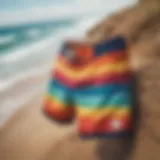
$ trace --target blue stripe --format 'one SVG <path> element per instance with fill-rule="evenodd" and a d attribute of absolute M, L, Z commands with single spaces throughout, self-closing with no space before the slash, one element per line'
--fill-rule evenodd
<path fill-rule="evenodd" d="M 58 88 L 53 86 L 49 88 L 48 91 L 48 95 L 52 97 L 55 97 L 59 100 L 64 104 L 70 104 L 71 102 L 70 101 L 72 97 L 72 96 L 68 91 L 66 92 L 67 91 L 60 89 L 62 88 Z"/>
<path fill-rule="evenodd" d="M 53 87 L 49 89 L 48 92 L 49 96 L 54 97 L 55 97 L 61 101 L 65 102 L 66 101 L 68 100 L 68 95 L 67 97 L 68 93 L 63 90 L 55 88 L 56 87 Z"/>
<path fill-rule="evenodd" d="M 126 47 L 126 45 L 124 39 L 121 37 L 117 37 L 113 39 L 109 39 L 104 41 L 99 44 L 98 44 L 94 47 L 95 55 L 98 56 L 99 56 L 105 53 L 105 55 L 108 51 L 109 53 L 107 54 L 109 54 L 114 51 L 120 51 L 125 49 Z"/>
<path fill-rule="evenodd" d="M 114 84 L 115 83 L 111 84 L 104 85 L 98 86 L 89 86 L 77 88 L 71 89 L 57 81 L 57 80 L 53 79 L 55 80 L 50 81 L 50 87 L 49 87 L 50 89 L 54 88 L 58 88 L 64 91 L 64 92 L 68 91 L 73 94 L 76 95 L 74 94 L 83 95 L 95 95 L 99 96 L 98 95 L 106 94 L 110 93 L 108 94 L 113 94 L 118 91 L 125 92 L 130 92 L 131 88 L 131 83 L 129 82 L 125 84 L 116 84 L 118 83 Z"/>
<path fill-rule="evenodd" d="M 80 105 L 83 107 L 90 107 L 94 108 L 98 106 L 100 107 L 113 106 L 121 107 L 126 106 L 131 107 L 132 100 L 131 85 L 129 84 L 117 84 L 98 86 L 92 87 L 92 86 L 84 88 L 74 89 L 70 89 L 65 86 L 61 84 L 57 81 L 55 80 L 51 80 L 50 83 L 48 90 L 48 93 L 50 96 L 58 98 L 62 103 L 66 103 L 69 104 L 74 101 L 74 102 L 76 105 Z"/>
<path fill-rule="evenodd" d="M 112 107 L 111 106 L 118 108 L 125 107 L 131 107 L 131 103 L 132 103 L 131 99 L 131 95 L 130 93 L 122 92 L 118 92 L 114 94 L 108 94 L 97 97 L 93 96 L 95 97 L 88 95 L 90 96 L 78 96 L 78 94 L 75 98 L 76 104 L 81 106 L 83 108 L 93 108 L 91 109 L 99 107 L 101 108 L 110 106 L 108 107 Z"/>
<path fill-rule="evenodd" d="M 72 94 L 71 94 L 69 89 L 64 87 L 63 88 L 58 86 L 53 83 L 53 81 L 50 81 L 50 83 L 48 89 L 48 95 L 52 97 L 56 97 L 58 99 L 63 103 L 66 104 L 70 104 L 71 102 Z"/>
<path fill-rule="evenodd" d="M 120 51 L 125 49 L 126 48 L 126 44 L 124 38 L 119 36 L 116 37 L 112 39 L 108 39 L 94 46 L 93 45 L 94 54 L 95 56 L 99 56 L 107 53 L 108 51 L 108 54 L 112 54 L 112 52 L 116 51 Z M 69 49 L 68 43 L 66 40 L 61 46 L 60 51 L 62 55 L 65 55 L 66 50 Z"/>
<path fill-rule="evenodd" d="M 52 97 L 56 97 L 57 98 L 64 103 L 70 104 L 72 99 L 73 101 L 74 99 L 75 104 L 85 108 L 85 107 L 90 108 L 97 108 L 98 106 L 101 107 L 113 106 L 116 107 L 131 107 L 132 100 L 131 99 L 132 97 L 131 93 L 124 91 L 118 92 L 114 94 L 110 94 L 110 93 L 104 95 L 102 94 L 98 96 L 82 95 L 76 94 L 72 94 L 72 92 L 62 90 L 61 88 L 54 88 L 53 87 L 48 90 L 48 94 Z"/>

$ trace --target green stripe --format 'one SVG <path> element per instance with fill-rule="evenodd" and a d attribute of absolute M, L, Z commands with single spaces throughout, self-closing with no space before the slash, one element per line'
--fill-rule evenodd
<path fill-rule="evenodd" d="M 81 97 L 77 98 L 76 101 L 77 105 L 82 107 L 83 108 L 93 108 L 100 107 L 104 108 L 102 107 L 112 106 L 121 107 L 126 106 L 131 107 L 131 96 L 126 94 L 120 93 L 116 93 L 118 94 L 114 94 L 109 96 L 103 96 L 103 95 L 99 97 L 92 97 L 94 96 L 90 97 L 89 96 Z"/>

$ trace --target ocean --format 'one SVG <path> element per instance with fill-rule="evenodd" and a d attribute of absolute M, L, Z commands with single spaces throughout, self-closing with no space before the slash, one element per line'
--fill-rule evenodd
<path fill-rule="evenodd" d="M 40 92 L 45 89 L 41 81 L 35 79 L 50 72 L 51 65 L 53 65 L 61 43 L 68 38 L 79 38 L 85 36 L 85 32 L 104 15 L 100 15 L 85 17 L 87 18 L 75 19 L 70 19 L 63 21 L 53 21 L 40 23 L 21 25 L 5 27 L 5 28 L 0 27 L 0 127 L 15 113 L 17 109 L 30 100 Z"/>
<path fill-rule="evenodd" d="M 49 53 L 45 53 L 47 55 L 45 56 L 44 56 L 44 52 L 39 52 L 33 53 L 29 57 L 29 52 L 34 52 L 32 48 L 36 48 L 36 45 L 41 46 L 37 44 L 41 44 L 44 40 L 47 41 L 47 39 L 57 36 L 57 33 L 66 28 L 66 29 L 74 25 L 74 20 L 70 20 L 66 21 L 48 22 L 39 23 L 16 26 L 1 28 L 0 29 L 0 80 L 4 79 L 6 80 L 9 76 L 13 76 L 14 74 L 19 72 L 21 70 L 29 69 L 29 67 L 34 67 L 34 66 L 37 62 L 40 63 L 48 60 L 50 57 Z M 21 56 L 21 61 L 17 60 L 18 56 Z M 26 55 L 24 58 L 22 56 Z M 16 63 L 14 62 L 17 61 Z"/>

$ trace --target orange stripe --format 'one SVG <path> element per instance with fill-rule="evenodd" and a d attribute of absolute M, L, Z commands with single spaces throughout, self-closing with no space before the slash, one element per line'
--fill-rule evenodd
<path fill-rule="evenodd" d="M 117 60 L 120 61 L 120 59 L 124 60 L 128 59 L 124 57 L 126 57 L 126 53 L 125 55 L 124 51 L 119 51 L 117 52 L 111 53 L 109 54 L 107 53 L 102 56 L 96 57 L 94 57 L 87 62 L 89 63 L 85 63 L 79 66 L 74 66 L 75 71 L 77 68 L 78 70 L 81 69 L 81 70 L 87 67 L 87 68 L 91 66 L 91 65 L 95 66 L 96 64 L 96 66 L 100 64 L 109 63 L 109 64 L 112 63 L 117 63 Z M 58 63 L 64 64 L 67 68 L 69 68 L 73 69 L 73 67 L 64 56 L 59 56 L 58 59 Z"/>
<path fill-rule="evenodd" d="M 49 116 L 56 120 L 62 120 L 66 121 L 67 119 L 67 121 L 72 119 L 74 115 L 74 109 L 72 108 L 65 110 L 67 109 L 63 110 L 65 109 L 61 110 L 63 109 L 53 109 L 50 105 L 49 103 L 45 105 L 44 112 L 48 114 L 48 116 Z"/>
<path fill-rule="evenodd" d="M 64 104 L 56 99 L 57 98 L 52 98 L 49 96 L 47 96 L 45 100 L 45 106 L 48 106 L 53 109 L 57 109 L 61 110 L 65 109 L 65 104 Z"/>
<path fill-rule="evenodd" d="M 113 73 L 124 73 L 129 71 L 129 66 L 128 61 L 123 61 L 118 63 L 112 64 L 114 63 L 110 64 L 106 64 L 108 63 L 96 65 L 95 66 L 91 65 L 87 68 L 77 70 L 73 68 L 68 68 L 66 65 L 62 64 L 57 64 L 56 69 L 58 72 L 62 73 L 67 77 L 68 77 L 72 78 L 76 80 L 83 79 L 87 78 L 91 76 L 93 77 L 94 76 L 98 76 L 107 75 Z M 53 74 L 54 76 L 54 73 Z"/>
<path fill-rule="evenodd" d="M 92 119 L 93 121 L 97 121 L 108 117 L 110 118 L 114 118 L 119 119 L 126 117 L 130 117 L 132 112 L 131 109 L 127 108 L 121 108 L 111 107 L 107 107 L 104 109 L 95 110 L 87 109 L 83 109 L 78 107 L 77 110 L 79 119 L 80 118 L 83 117 L 81 118 L 86 117 Z"/>

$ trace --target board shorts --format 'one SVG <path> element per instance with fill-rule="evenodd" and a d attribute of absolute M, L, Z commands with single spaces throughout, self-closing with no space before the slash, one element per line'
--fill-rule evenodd
<path fill-rule="evenodd" d="M 98 44 L 90 45 L 80 45 L 77 47 L 70 46 L 67 41 L 62 45 L 58 54 L 56 62 L 53 67 L 51 76 L 43 108 L 44 113 L 56 121 L 64 123 L 65 122 L 69 122 L 75 119 L 76 121 L 78 134 L 82 137 L 117 137 L 130 134 L 133 130 L 133 122 L 132 89 L 132 75 L 130 70 L 126 46 L 125 40 L 121 37 L 115 37 L 115 38 L 106 40 Z"/>

